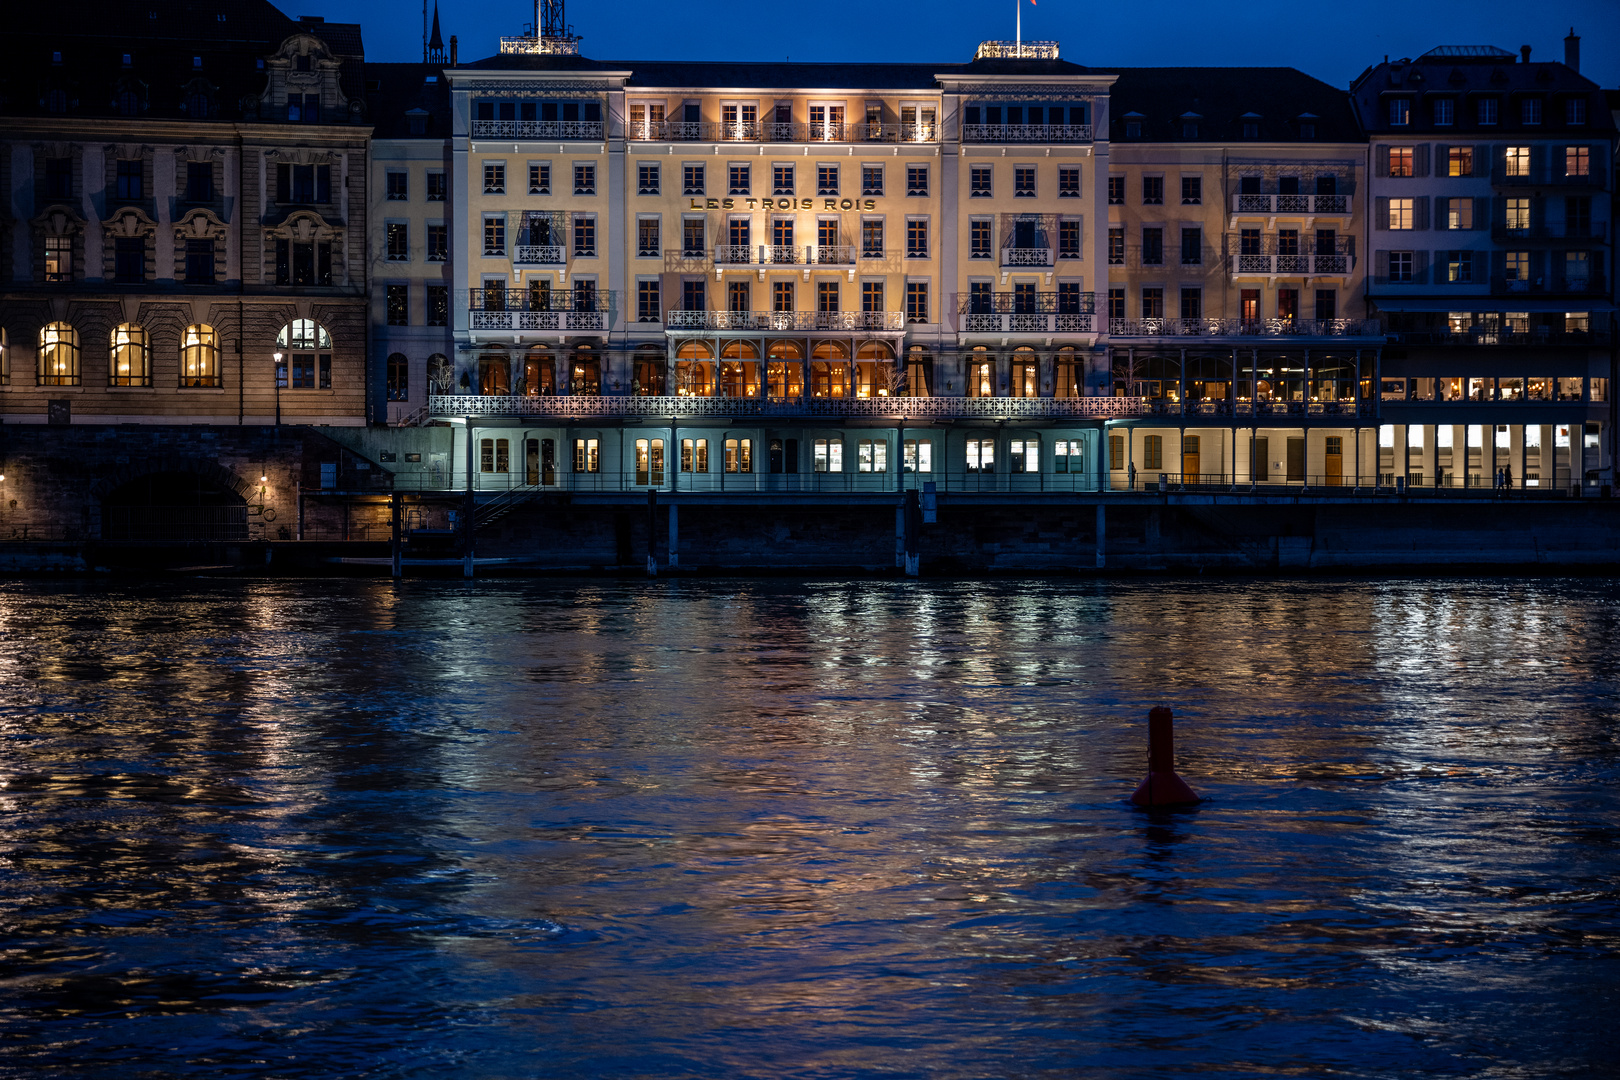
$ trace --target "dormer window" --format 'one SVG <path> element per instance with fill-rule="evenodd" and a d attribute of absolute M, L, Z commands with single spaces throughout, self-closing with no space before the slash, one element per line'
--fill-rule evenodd
<path fill-rule="evenodd" d="M 1586 100 L 1582 98 L 1572 98 L 1565 101 L 1565 123 L 1570 126 L 1583 126 L 1586 122 Z"/>
<path fill-rule="evenodd" d="M 127 54 L 122 54 L 122 66 L 126 68 L 132 66 L 132 54 Z"/>
<path fill-rule="evenodd" d="M 203 65 L 203 58 L 200 56 L 193 56 L 193 69 L 201 69 Z"/>
<path fill-rule="evenodd" d="M 1181 124 L 1182 138 L 1192 140 L 1199 139 L 1199 123 L 1202 115 L 1188 112 L 1179 117 Z"/>
<path fill-rule="evenodd" d="M 1526 98 L 1521 101 L 1521 122 L 1525 125 L 1539 125 L 1542 121 L 1542 101 L 1538 98 Z"/>
<path fill-rule="evenodd" d="M 1394 98 L 1389 101 L 1389 122 L 1391 126 L 1407 126 L 1410 122 L 1410 100 L 1406 98 Z"/>
<path fill-rule="evenodd" d="M 1125 137 L 1133 139 L 1142 138 L 1142 122 L 1144 118 L 1142 114 L 1134 112 L 1125 113 Z"/>
<path fill-rule="evenodd" d="M 58 65 L 63 62 L 63 54 L 59 51 L 53 51 L 52 56 L 52 63 Z"/>
<path fill-rule="evenodd" d="M 1242 138 L 1246 140 L 1257 140 L 1260 136 L 1260 123 L 1261 117 L 1257 113 L 1249 112 L 1239 118 L 1242 125 Z"/>

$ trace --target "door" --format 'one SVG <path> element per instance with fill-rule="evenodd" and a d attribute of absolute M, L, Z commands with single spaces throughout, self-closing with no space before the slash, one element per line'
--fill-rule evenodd
<path fill-rule="evenodd" d="M 1287 453 L 1286 462 L 1287 471 L 1286 478 L 1288 482 L 1303 482 L 1305 478 L 1305 441 L 1303 437 L 1297 438 L 1288 438 L 1286 446 Z"/>
<path fill-rule="evenodd" d="M 1252 459 L 1251 468 L 1251 476 L 1254 483 L 1269 483 L 1269 439 L 1262 437 L 1253 439 L 1251 455 Z"/>
<path fill-rule="evenodd" d="M 526 439 L 525 444 L 525 483 L 531 487 L 540 484 L 540 445 L 538 439 Z"/>
<path fill-rule="evenodd" d="M 1325 482 L 1326 486 L 1341 486 L 1343 482 L 1343 475 L 1342 471 L 1343 457 L 1342 437 L 1327 436 L 1325 440 L 1324 467 Z"/>
<path fill-rule="evenodd" d="M 545 485 L 553 485 L 557 484 L 555 457 L 555 439 L 540 439 L 540 482 Z"/>
<path fill-rule="evenodd" d="M 1182 443 L 1182 483 L 1198 483 L 1200 479 L 1200 436 L 1184 436 Z"/>
<path fill-rule="evenodd" d="M 1028 220 L 1020 220 L 1014 222 L 1014 247 L 1020 249 L 1032 249 L 1036 247 L 1036 222 Z"/>

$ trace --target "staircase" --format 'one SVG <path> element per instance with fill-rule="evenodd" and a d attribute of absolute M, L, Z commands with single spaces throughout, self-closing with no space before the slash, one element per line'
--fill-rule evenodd
<path fill-rule="evenodd" d="M 474 510 L 472 526 L 475 532 L 493 523 L 526 503 L 545 490 L 541 484 L 517 486 L 478 506 Z"/>

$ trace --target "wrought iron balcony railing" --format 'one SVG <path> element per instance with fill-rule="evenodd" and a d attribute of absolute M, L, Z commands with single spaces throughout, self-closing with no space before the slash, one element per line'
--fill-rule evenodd
<path fill-rule="evenodd" d="M 606 329 L 610 322 L 617 298 L 615 290 L 583 289 L 562 289 L 543 292 L 526 292 L 473 288 L 468 291 L 469 328 L 473 330 L 537 330 Z"/>
<path fill-rule="evenodd" d="M 632 141 L 688 142 L 801 143 L 807 142 L 924 143 L 938 141 L 938 124 L 913 124 L 825 122 L 817 123 L 758 121 L 749 122 L 681 121 L 631 121 L 625 128 L 626 138 Z"/>
<path fill-rule="evenodd" d="M 992 333 L 1092 333 L 1096 327 L 1093 313 L 1065 312 L 969 312 L 961 316 L 961 330 L 967 333 L 987 332 Z"/>
<path fill-rule="evenodd" d="M 1375 319 L 1291 320 L 1287 319 L 1246 320 L 1226 318 L 1177 319 L 1173 318 L 1145 318 L 1141 319 L 1109 319 L 1109 335 L 1116 337 L 1296 337 L 1355 337 L 1383 339 L 1382 325 Z"/>
<path fill-rule="evenodd" d="M 472 124 L 471 137 L 531 140 L 589 140 L 600 141 L 604 136 L 604 124 L 600 121 L 537 121 L 515 120 L 474 120 Z"/>
<path fill-rule="evenodd" d="M 1049 247 L 1008 247 L 1002 249 L 1001 266 L 1053 266 L 1053 253 Z"/>
<path fill-rule="evenodd" d="M 542 245 L 520 244 L 513 248 L 513 262 L 517 265 L 560 265 L 566 262 L 565 246 L 561 245 Z"/>
<path fill-rule="evenodd" d="M 1000 419 L 1025 418 L 1123 418 L 1150 414 L 1148 402 L 1138 397 L 987 397 L 981 398 L 888 396 L 759 398 L 679 396 L 523 396 L 431 395 L 427 411 L 433 416 L 523 416 L 656 418 L 706 416 L 731 418 L 745 416 L 810 416 L 926 419 L 965 417 Z"/>
<path fill-rule="evenodd" d="M 831 331 L 896 331 L 905 329 L 904 313 L 897 311 L 867 312 L 842 311 L 832 312 L 794 311 L 790 312 L 669 310 L 664 326 L 671 330 Z"/>
<path fill-rule="evenodd" d="M 1093 129 L 1091 124 L 963 124 L 963 143 L 1017 144 L 1066 144 L 1089 143 L 1093 137 Z"/>
<path fill-rule="evenodd" d="M 1341 194 L 1261 194 L 1239 193 L 1232 196 L 1231 212 L 1245 214 L 1280 214 L 1345 215 L 1351 213 L 1350 196 Z"/>
<path fill-rule="evenodd" d="M 957 293 L 956 298 L 958 314 L 980 314 L 1007 313 L 1030 314 L 1041 313 L 1092 314 L 1095 309 L 1095 294 L 1091 292 L 1072 293 L 1050 292 L 1003 292 Z"/>

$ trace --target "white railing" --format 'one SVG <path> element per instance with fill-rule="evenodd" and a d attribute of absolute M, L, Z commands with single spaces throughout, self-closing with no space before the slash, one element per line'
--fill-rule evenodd
<path fill-rule="evenodd" d="M 527 37 L 500 37 L 500 53 L 505 54 L 550 55 L 577 55 L 579 51 L 579 37 L 541 37 L 529 36 Z"/>
<path fill-rule="evenodd" d="M 562 245 L 516 245 L 513 252 L 513 263 L 523 265 L 554 265 L 566 263 L 565 250 Z"/>
<path fill-rule="evenodd" d="M 1340 194 L 1325 195 L 1240 193 L 1232 195 L 1232 212 L 1246 214 L 1336 214 L 1341 215 L 1349 213 L 1349 196 Z"/>
<path fill-rule="evenodd" d="M 589 417 L 795 416 L 799 415 L 886 418 L 1106 418 L 1142 416 L 1149 412 L 1147 399 L 1136 397 L 1014 398 L 905 397 L 776 399 L 674 396 L 503 396 L 447 395 L 429 397 L 428 410 L 434 416 L 516 417 L 545 416 L 562 418 Z"/>
<path fill-rule="evenodd" d="M 753 260 L 753 245 L 742 244 L 740 245 L 717 245 L 714 249 L 714 262 L 720 264 L 751 264 Z"/>
<path fill-rule="evenodd" d="M 1093 315 L 1088 313 L 1070 313 L 1038 312 L 1032 313 L 992 312 L 988 313 L 969 313 L 962 316 L 964 332 L 1089 333 L 1093 331 Z"/>
<path fill-rule="evenodd" d="M 602 311 L 486 311 L 474 310 L 469 312 L 469 328 L 476 331 L 493 330 L 604 330 L 607 325 L 607 313 Z"/>
<path fill-rule="evenodd" d="M 1023 248 L 1019 247 L 1002 248 L 1002 266 L 1052 266 L 1052 253 L 1050 248 L 1044 247 Z"/>
<path fill-rule="evenodd" d="M 665 329 L 709 330 L 817 331 L 822 330 L 847 331 L 872 330 L 896 331 L 905 329 L 904 313 L 899 311 L 863 312 L 849 311 L 827 312 L 797 311 L 788 312 L 671 310 L 666 314 Z"/>
<path fill-rule="evenodd" d="M 825 245 L 807 249 L 807 262 L 819 265 L 846 265 L 855 262 L 855 248 L 850 245 Z"/>
<path fill-rule="evenodd" d="M 963 124 L 963 143 L 1020 143 L 1037 145 L 1051 143 L 1082 143 L 1092 141 L 1092 124 Z"/>
<path fill-rule="evenodd" d="M 1384 338 L 1380 322 L 1374 319 L 1288 320 L 1284 319 L 1246 320 L 1224 318 L 1176 319 L 1172 318 L 1149 318 L 1145 319 L 1109 319 L 1109 335 L 1116 337 L 1212 336 L 1229 337 L 1283 337 L 1298 336 Z"/>
<path fill-rule="evenodd" d="M 472 137 L 477 138 L 485 137 L 522 139 L 599 140 L 603 138 L 604 127 L 601 121 L 561 121 L 475 120 L 472 124 Z"/>

